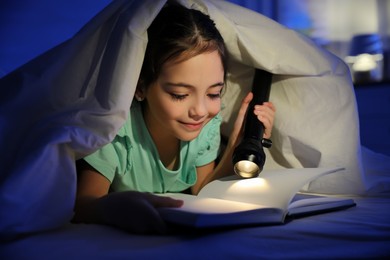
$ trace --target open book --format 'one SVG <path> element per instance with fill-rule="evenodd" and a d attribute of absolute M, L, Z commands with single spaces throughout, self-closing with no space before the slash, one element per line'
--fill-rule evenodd
<path fill-rule="evenodd" d="M 197 196 L 177 193 L 171 193 L 163 195 L 184 200 L 184 205 L 180 208 L 160 208 L 159 211 L 164 220 L 171 223 L 199 228 L 257 224 L 281 224 L 285 222 L 286 217 L 290 217 L 314 214 L 350 207 L 355 205 L 354 199 L 336 197 L 308 196 L 300 195 L 296 196 L 300 189 L 306 184 L 320 176 L 341 170 L 341 168 L 328 169 L 322 168 L 305 168 L 301 169 L 266 170 L 261 173 L 259 177 L 248 179 L 241 179 L 240 177 L 232 176 L 211 182 L 204 187 Z"/>

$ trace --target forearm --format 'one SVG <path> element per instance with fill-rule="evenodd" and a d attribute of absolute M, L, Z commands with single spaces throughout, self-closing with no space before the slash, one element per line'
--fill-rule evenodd
<path fill-rule="evenodd" d="M 228 145 L 225 149 L 221 158 L 214 170 L 209 182 L 218 179 L 234 174 L 233 164 L 232 162 L 232 158 L 235 147 L 236 146 L 230 145 Z"/>
<path fill-rule="evenodd" d="M 198 169 L 198 180 L 196 184 L 192 187 L 192 192 L 194 195 L 198 194 L 201 189 L 210 182 L 217 179 L 234 174 L 233 166 L 232 161 L 232 157 L 235 145 L 228 144 L 228 145 L 225 149 L 221 158 L 218 164 L 217 165 L 213 164 L 214 166 L 210 169 L 208 171 L 203 169 L 202 170 Z"/>

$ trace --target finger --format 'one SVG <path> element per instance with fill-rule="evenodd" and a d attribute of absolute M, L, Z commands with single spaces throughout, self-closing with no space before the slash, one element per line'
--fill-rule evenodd
<path fill-rule="evenodd" d="M 264 138 L 270 138 L 274 122 L 274 120 L 276 109 L 272 102 L 266 102 L 262 105 L 256 105 L 254 109 L 254 113 L 263 124 L 265 128 Z"/>
<path fill-rule="evenodd" d="M 265 138 L 269 139 L 271 137 L 272 129 L 272 123 L 269 118 L 261 116 L 260 114 L 258 117 L 257 115 L 258 120 L 262 122 L 264 126 L 264 131 L 263 138 Z"/>
<path fill-rule="evenodd" d="M 99 211 L 103 223 L 112 225 L 133 233 L 162 233 L 166 232 L 167 227 L 156 209 L 149 201 L 143 193 L 129 191 L 131 192 L 119 192 L 111 193 L 99 199 Z"/>
<path fill-rule="evenodd" d="M 254 110 L 254 113 L 260 121 L 264 124 L 267 122 L 270 123 L 267 126 L 272 128 L 274 120 L 274 114 L 272 112 L 261 110 Z"/>
<path fill-rule="evenodd" d="M 252 92 L 249 92 L 243 99 L 235 122 L 234 129 L 235 130 L 233 130 L 235 134 L 239 134 L 238 133 L 242 128 L 242 127 L 245 117 L 249 104 L 253 98 L 253 96 Z"/>
<path fill-rule="evenodd" d="M 263 138 L 270 138 L 273 126 L 273 119 L 274 121 L 273 113 L 271 113 L 267 111 L 259 110 L 255 110 L 254 113 L 257 117 L 257 118 L 264 126 L 264 133 Z"/>
<path fill-rule="evenodd" d="M 250 103 L 253 98 L 253 93 L 251 92 L 249 92 L 243 99 L 241 103 L 240 109 L 238 114 L 238 118 L 243 119 L 245 118 L 245 115 L 248 107 Z"/>
<path fill-rule="evenodd" d="M 255 113 L 255 114 L 262 113 L 266 116 L 270 118 L 273 118 L 275 116 L 275 112 L 276 112 L 274 107 L 271 107 L 267 105 L 255 105 L 254 109 Z"/>
<path fill-rule="evenodd" d="M 147 198 L 152 205 L 157 208 L 162 207 L 180 207 L 184 204 L 183 200 L 180 200 L 165 196 L 159 196 L 151 194 L 148 194 L 148 198 Z"/>
<path fill-rule="evenodd" d="M 263 105 L 269 107 L 272 111 L 276 112 L 276 108 L 272 102 L 264 102 Z"/>

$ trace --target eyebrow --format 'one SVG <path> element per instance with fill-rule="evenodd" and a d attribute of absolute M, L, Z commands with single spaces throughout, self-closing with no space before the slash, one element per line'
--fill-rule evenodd
<path fill-rule="evenodd" d="M 168 82 L 167 82 L 166 81 L 165 85 L 176 87 L 194 88 L 196 87 L 194 86 L 193 85 L 179 82 L 178 83 Z M 224 82 L 218 82 L 214 84 L 213 83 L 210 87 L 209 85 L 209 88 L 224 86 Z"/>

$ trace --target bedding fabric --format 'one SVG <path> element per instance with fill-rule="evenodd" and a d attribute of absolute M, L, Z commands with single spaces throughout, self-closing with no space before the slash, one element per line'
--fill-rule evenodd
<path fill-rule="evenodd" d="M 389 208 L 390 198 L 373 197 L 354 198 L 358 206 L 342 211 L 334 212 L 293 220 L 285 225 L 252 227 L 220 230 L 216 231 L 190 232 L 184 230 L 167 235 L 155 236 L 132 235 L 110 227 L 94 225 L 67 225 L 58 229 L 24 237 L 18 240 L 0 245 L 0 259 L 7 259 L 302 259 L 387 259 L 390 255 L 390 212 Z"/>
<path fill-rule="evenodd" d="M 0 114 L 0 166 L 0 228 L 1 238 L 8 239 L 23 233 L 43 231 L 61 226 L 72 218 L 76 184 L 75 159 L 80 158 L 96 150 L 112 140 L 127 117 L 139 74 L 147 41 L 147 27 L 164 5 L 166 0 L 115 0 L 82 28 L 73 38 L 50 50 L 1 79 Z M 250 88 L 255 67 L 274 73 L 271 98 L 278 110 L 273 133 L 273 147 L 268 151 L 266 168 L 332 167 L 337 166 L 346 167 L 340 173 L 322 177 L 306 187 L 304 191 L 338 194 L 362 194 L 388 191 L 388 178 L 379 183 L 368 179 L 375 176 L 366 174 L 362 165 L 356 105 L 347 66 L 340 60 L 297 33 L 287 29 L 259 14 L 224 1 L 214 0 L 175 0 L 188 8 L 199 9 L 212 17 L 225 40 L 231 59 L 223 112 L 224 119 L 222 132 L 228 136 L 241 99 Z M 75 229 L 92 228 L 80 226 Z"/>

